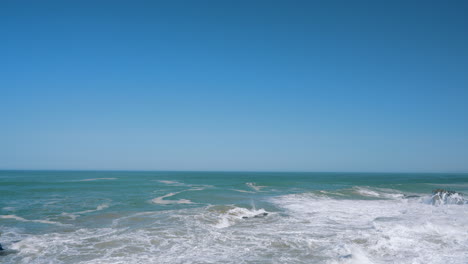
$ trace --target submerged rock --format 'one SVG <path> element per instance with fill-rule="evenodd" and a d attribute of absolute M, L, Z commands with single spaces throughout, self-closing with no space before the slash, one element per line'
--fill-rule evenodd
<path fill-rule="evenodd" d="M 265 212 L 265 213 L 258 214 L 253 217 L 255 218 L 262 218 L 268 215 L 269 214 Z"/>
<path fill-rule="evenodd" d="M 0 251 L 3 251 L 4 250 L 1 244 L 0 245 Z"/>
<path fill-rule="evenodd" d="M 4 250 L 0 250 L 0 257 L 2 256 L 6 256 L 12 254 L 17 254 L 18 252 L 17 250 L 3 249 Z"/>
<path fill-rule="evenodd" d="M 404 198 L 408 198 L 406 199 L 411 198 L 420 198 L 420 196 L 418 195 L 404 195 Z"/>

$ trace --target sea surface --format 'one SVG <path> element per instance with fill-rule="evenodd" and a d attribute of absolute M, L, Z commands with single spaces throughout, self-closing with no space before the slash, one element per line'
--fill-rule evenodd
<path fill-rule="evenodd" d="M 371 173 L 281 173 L 259 172 L 147 172 L 83 171 L 0 171 L 0 242 L 5 250 L 0 252 L 0 263 L 103 263 L 306 263 L 468 263 L 468 184 L 468 174 L 393 174 Z M 431 190 L 440 188 L 460 192 L 434 200 Z"/>

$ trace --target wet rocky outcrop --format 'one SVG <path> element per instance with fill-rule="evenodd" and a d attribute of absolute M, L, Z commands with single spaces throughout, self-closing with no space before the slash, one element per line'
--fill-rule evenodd
<path fill-rule="evenodd" d="M 241 217 L 244 219 L 255 218 L 262 218 L 267 216 L 269 214 L 265 212 L 263 213 L 262 213 L 255 215 L 252 217 L 245 216 Z"/>
<path fill-rule="evenodd" d="M 464 198 L 463 194 L 455 191 L 443 189 L 433 189 L 432 194 L 431 203 L 435 205 L 448 204 L 465 204 L 466 202 L 465 198 Z"/>
<path fill-rule="evenodd" d="M 434 189 L 432 192 L 433 195 L 439 194 L 443 194 L 450 195 L 458 194 L 457 192 L 449 190 L 443 189 Z"/>
<path fill-rule="evenodd" d="M 422 196 L 416 195 L 404 195 L 403 198 L 408 199 L 416 198 L 420 198 Z"/>

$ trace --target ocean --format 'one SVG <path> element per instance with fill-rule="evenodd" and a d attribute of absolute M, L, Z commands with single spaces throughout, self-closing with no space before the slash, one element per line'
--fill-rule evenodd
<path fill-rule="evenodd" d="M 337 173 L 241 172 L 143 172 L 121 171 L 0 171 L 0 243 L 4 249 L 0 254 L 0 263 L 23 263 L 27 264 L 58 263 L 257 263 L 468 263 L 468 201 L 463 194 L 468 194 L 468 174 Z M 436 197 L 431 193 L 435 189 L 451 190 L 459 193 L 447 193 Z"/>

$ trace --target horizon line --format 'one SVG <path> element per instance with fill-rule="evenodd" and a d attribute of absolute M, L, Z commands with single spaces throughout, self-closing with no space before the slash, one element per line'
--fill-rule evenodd
<path fill-rule="evenodd" d="M 145 170 L 147 169 L 8 169 L 0 168 L 0 171 L 35 171 L 74 172 L 209 172 L 214 173 L 218 172 L 231 173 L 358 173 L 395 174 L 439 174 L 443 173 L 452 174 L 468 174 L 468 171 L 431 171 L 433 172 L 425 171 L 317 171 L 283 170 L 173 170 L 151 169 Z"/>

